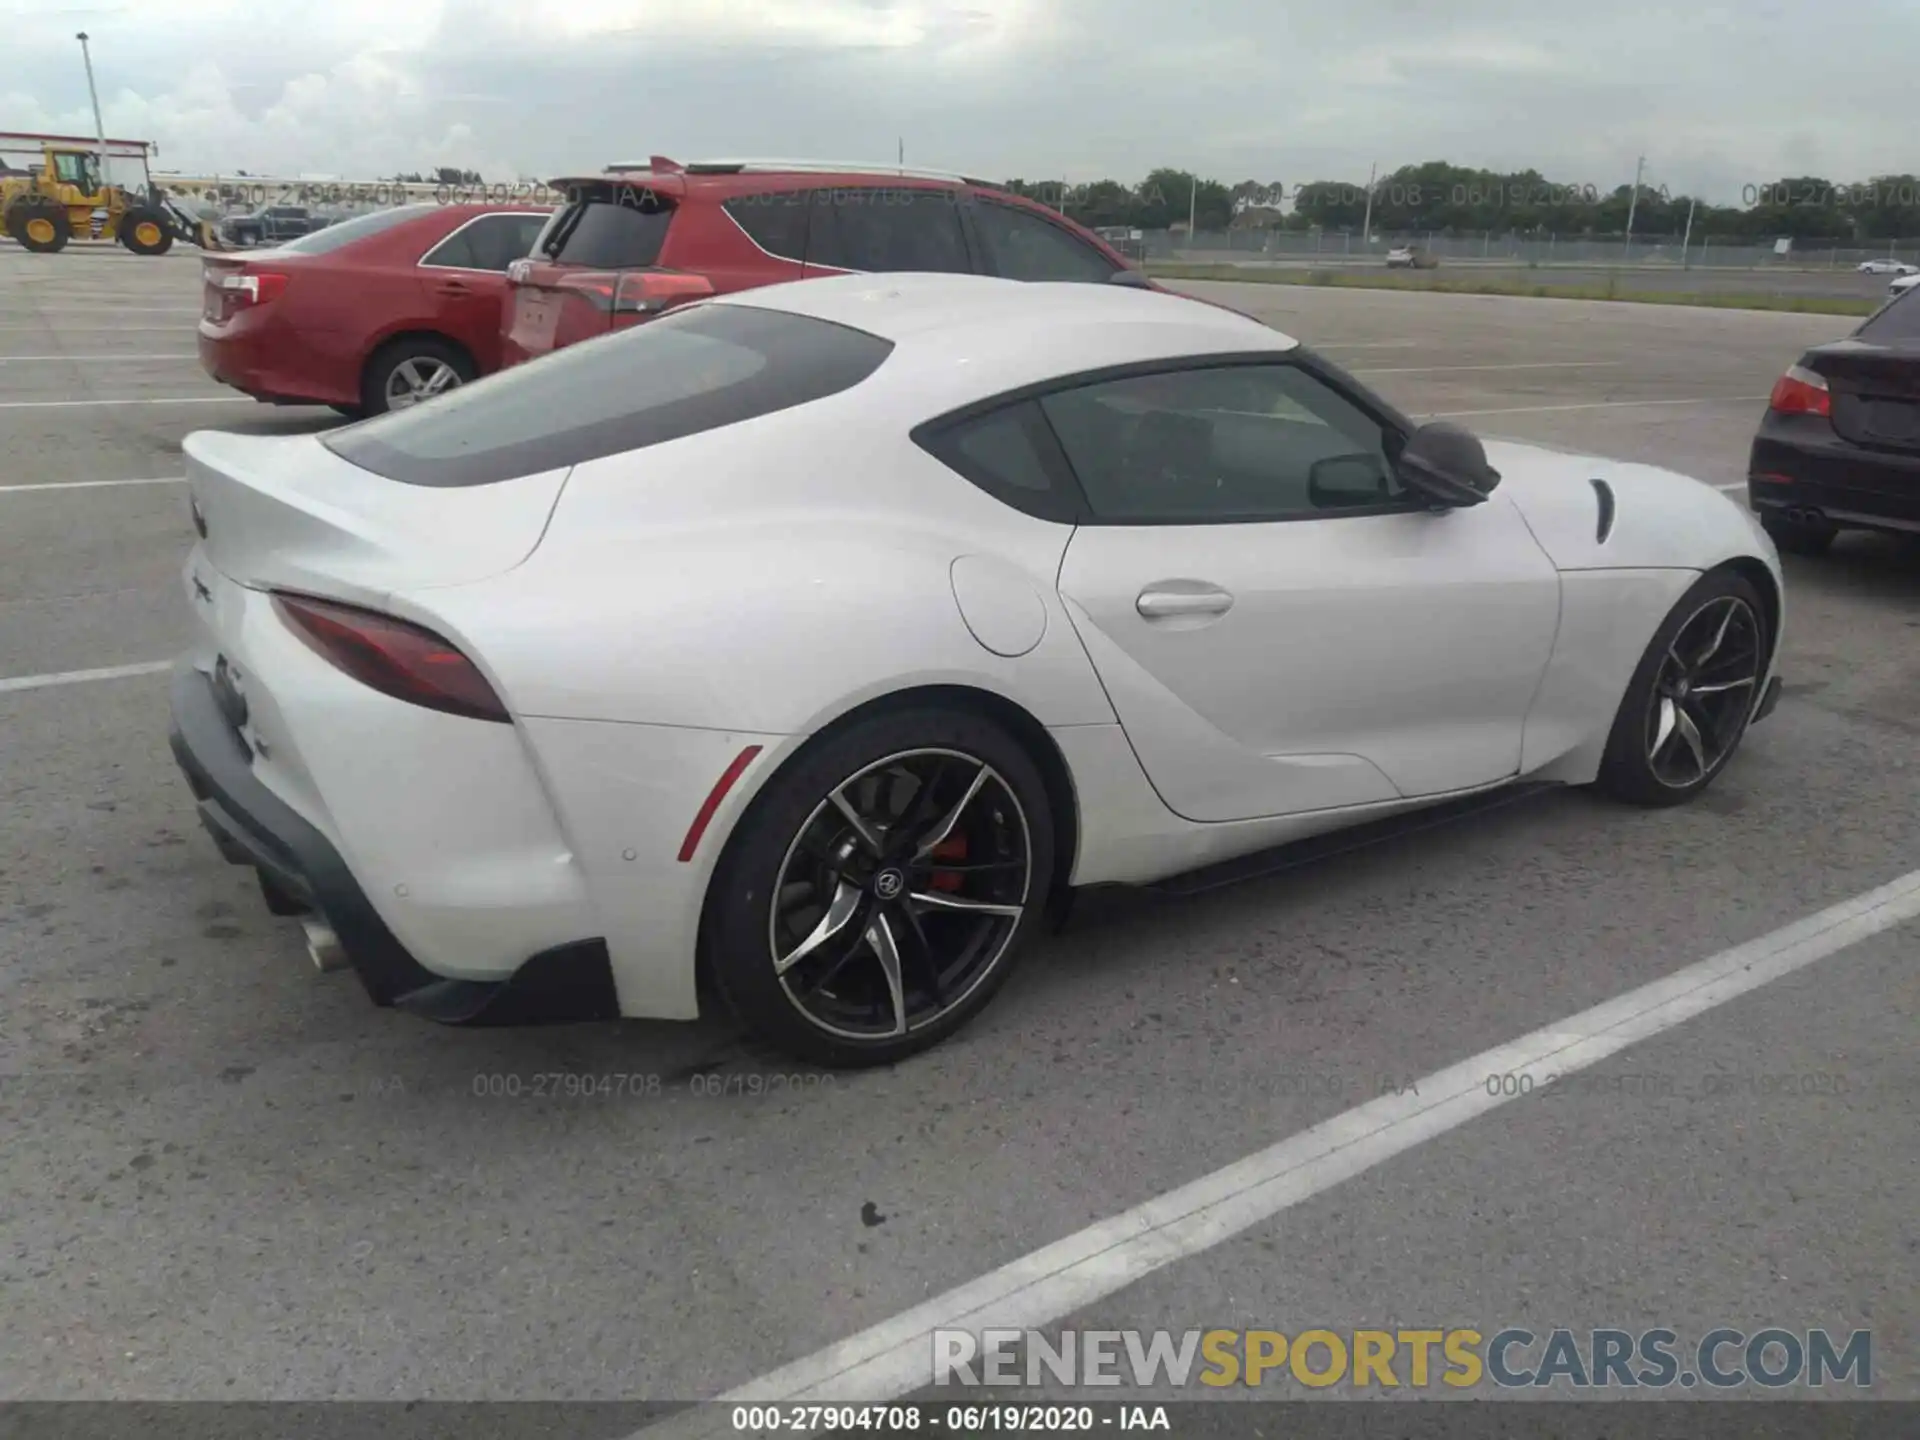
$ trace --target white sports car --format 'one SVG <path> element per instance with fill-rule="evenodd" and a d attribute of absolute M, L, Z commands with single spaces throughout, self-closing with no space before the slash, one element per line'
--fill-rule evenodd
<path fill-rule="evenodd" d="M 1857 268 L 1860 274 L 1890 274 L 1904 276 L 1920 273 L 1920 268 L 1908 263 L 1888 258 L 1864 260 Z"/>
<path fill-rule="evenodd" d="M 1784 591 L 1775 548 L 1740 504 L 1682 475 L 1417 426 L 1348 376 L 1261 323 L 1186 297 L 1122 286 L 1022 283 L 959 275 L 850 275 L 708 300 L 486 379 L 437 401 L 312 438 L 196 432 L 185 444 L 198 540 L 184 571 L 200 638 L 174 678 L 172 742 L 208 826 L 228 859 L 257 868 L 271 908 L 303 919 L 322 969 L 351 964 L 374 999 L 443 1020 L 696 1016 L 714 994 L 759 1036 L 823 1065 L 889 1061 L 948 1035 L 987 1004 L 1025 941 L 1077 886 L 1166 882 L 1326 832 L 1547 783 L 1589 784 L 1641 805 L 1684 801 L 1707 787 L 1773 700 Z"/>

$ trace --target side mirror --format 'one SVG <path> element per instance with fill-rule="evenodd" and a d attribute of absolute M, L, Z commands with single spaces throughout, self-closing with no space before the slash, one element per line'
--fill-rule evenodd
<path fill-rule="evenodd" d="M 1482 442 L 1464 427 L 1437 421 L 1419 427 L 1407 441 L 1395 463 L 1395 473 L 1405 486 L 1436 504 L 1449 507 L 1461 507 L 1483 503 L 1502 478 L 1488 462 Z"/>
<path fill-rule="evenodd" d="M 1309 467 L 1308 478 L 1309 501 L 1315 508 L 1328 510 L 1384 504 L 1391 499 L 1387 476 L 1379 456 L 1357 453 L 1329 457 L 1316 461 Z"/>

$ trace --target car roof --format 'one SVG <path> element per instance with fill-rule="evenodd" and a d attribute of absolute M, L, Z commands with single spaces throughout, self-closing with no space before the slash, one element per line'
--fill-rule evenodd
<path fill-rule="evenodd" d="M 705 303 L 779 310 L 857 329 L 892 342 L 895 350 L 881 373 L 933 413 L 1024 386 L 1105 367 L 1197 356 L 1295 350 L 1299 342 L 1249 317 L 1176 294 L 1124 286 L 1069 282 L 1025 282 L 971 274 L 890 273 L 809 279 L 737 292 Z"/>

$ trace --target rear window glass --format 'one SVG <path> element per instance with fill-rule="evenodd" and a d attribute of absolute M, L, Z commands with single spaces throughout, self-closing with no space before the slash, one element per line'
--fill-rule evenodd
<path fill-rule="evenodd" d="M 359 240 L 386 231 L 433 212 L 436 207 L 429 204 L 419 204 L 382 210 L 339 223 L 290 241 L 275 248 L 287 253 L 318 254 L 331 252 Z"/>
<path fill-rule="evenodd" d="M 1895 296 L 1877 310 L 1855 331 L 1855 338 L 1882 343 L 1920 338 L 1920 305 L 1915 305 L 1914 296 L 1920 293 L 1919 286 Z"/>
<path fill-rule="evenodd" d="M 673 202 L 641 185 L 596 186 L 576 195 L 540 240 L 540 254 L 553 262 L 602 269 L 649 267 L 657 262 L 673 213 Z"/>
<path fill-rule="evenodd" d="M 348 462 L 398 482 L 437 487 L 461 487 L 499 482 L 647 447 L 822 399 L 856 385 L 873 373 L 893 349 L 891 341 L 818 319 L 731 303 L 706 303 L 676 311 L 634 328 L 573 345 L 439 397 L 335 432 L 322 442 Z"/>

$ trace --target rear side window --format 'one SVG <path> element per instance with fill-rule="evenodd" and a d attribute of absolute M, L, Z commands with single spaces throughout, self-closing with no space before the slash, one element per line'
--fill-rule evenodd
<path fill-rule="evenodd" d="M 806 253 L 808 264 L 865 272 L 921 272 L 970 273 L 973 269 L 952 190 L 874 186 L 815 190 L 813 194 Z"/>
<path fill-rule="evenodd" d="M 1920 306 L 1916 306 L 1914 296 L 1920 292 L 1919 286 L 1895 296 L 1877 310 L 1855 331 L 1855 338 L 1878 343 L 1889 343 L 1920 338 Z"/>
<path fill-rule="evenodd" d="M 438 207 L 428 204 L 418 204 L 377 211 L 326 228 L 295 239 L 276 248 L 286 253 L 319 254 L 332 252 L 356 241 L 384 232 L 433 212 Z"/>
<path fill-rule="evenodd" d="M 985 249 L 990 273 L 1022 281 L 1108 282 L 1118 269 L 1104 254 L 1068 230 L 1023 209 L 989 200 L 978 200 L 972 207 L 975 229 Z"/>
<path fill-rule="evenodd" d="M 459 227 L 436 246 L 419 262 L 427 266 L 504 272 L 514 260 L 528 256 L 548 217 L 537 214 L 499 214 L 479 217 Z"/>
<path fill-rule="evenodd" d="M 847 390 L 872 374 L 892 351 L 892 343 L 859 330 L 804 316 L 732 303 L 706 303 L 675 311 L 639 326 L 558 350 L 533 364 L 514 367 L 420 405 L 398 410 L 325 436 L 327 448 L 363 469 L 405 483 L 441 488 L 481 485 L 544 472 L 674 440 L 808 403 Z"/>
<path fill-rule="evenodd" d="M 1030 399 L 970 418 L 922 427 L 912 438 L 926 450 L 982 490 L 1023 513 L 1043 519 L 1073 524 L 1081 518 L 1082 502 L 1079 488 L 1038 403 Z"/>
<path fill-rule="evenodd" d="M 761 249 L 776 257 L 798 263 L 805 259 L 807 238 L 809 191 L 797 190 L 738 196 L 724 203 L 725 212 Z"/>
<path fill-rule="evenodd" d="M 646 187 L 624 183 L 588 186 L 577 192 L 540 241 L 541 257 L 554 262 L 600 269 L 642 268 L 656 264 L 674 213 L 672 200 Z"/>

